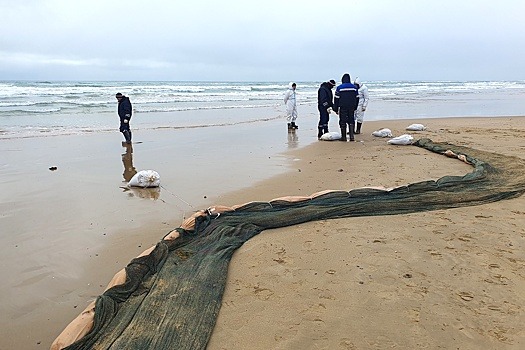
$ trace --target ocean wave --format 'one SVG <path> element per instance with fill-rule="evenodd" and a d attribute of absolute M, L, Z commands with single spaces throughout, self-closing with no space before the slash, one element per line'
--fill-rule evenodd
<path fill-rule="evenodd" d="M 59 107 L 55 107 L 57 108 L 51 108 L 31 109 L 22 109 L 24 108 L 18 109 L 11 109 L 7 111 L 1 111 L 0 109 L 0 116 L 4 115 L 19 114 L 21 113 L 26 114 L 40 114 L 40 113 L 44 114 L 60 112 L 63 109 Z"/>
<path fill-rule="evenodd" d="M 275 91 L 286 91 L 284 90 L 288 89 L 288 84 L 283 85 L 281 84 L 277 85 L 273 85 L 261 86 L 253 86 L 249 89 L 252 91 L 263 91 L 265 92 L 270 90 L 270 91 L 274 90 Z"/>
<path fill-rule="evenodd" d="M 92 107 L 104 106 L 110 104 L 106 101 L 71 101 L 60 99 L 56 99 L 58 100 L 53 100 L 44 102 L 38 101 L 18 101 L 0 102 L 0 108 L 18 107 L 29 106 L 53 106 L 57 104 L 69 105 L 73 106 Z"/>
<path fill-rule="evenodd" d="M 0 102 L 0 107 L 11 107 L 28 106 L 33 106 L 38 104 L 38 102 L 27 101 L 23 101 L 21 102 Z"/>
<path fill-rule="evenodd" d="M 202 110 L 223 110 L 243 108 L 256 108 L 273 107 L 281 105 L 273 103 L 273 104 L 244 105 L 212 105 L 190 106 L 167 106 L 160 108 L 157 106 L 150 107 L 144 106 L 138 106 L 133 109 L 137 112 L 144 113 L 167 112 L 193 111 Z"/>

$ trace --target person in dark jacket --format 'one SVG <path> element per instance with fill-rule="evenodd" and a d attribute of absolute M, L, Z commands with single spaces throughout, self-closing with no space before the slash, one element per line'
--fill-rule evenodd
<path fill-rule="evenodd" d="M 120 120 L 120 131 L 124 136 L 126 144 L 131 144 L 132 135 L 129 124 L 132 114 L 132 106 L 129 98 L 120 93 L 116 93 L 116 97 L 118 101 L 118 113 Z"/>
<path fill-rule="evenodd" d="M 354 141 L 354 113 L 358 105 L 358 89 L 351 82 L 350 74 L 346 73 L 342 77 L 342 84 L 337 87 L 335 93 L 333 110 L 339 114 L 339 123 L 341 130 L 341 137 L 340 141 L 347 141 L 346 137 L 347 125 L 348 123 L 349 127 L 348 133 L 350 141 Z"/>
<path fill-rule="evenodd" d="M 320 86 L 318 93 L 318 108 L 320 115 L 320 119 L 318 125 L 318 139 L 320 139 L 323 134 L 328 132 L 329 114 L 333 106 L 333 98 L 332 89 L 336 86 L 335 80 L 331 80 L 328 82 L 323 82 Z"/>

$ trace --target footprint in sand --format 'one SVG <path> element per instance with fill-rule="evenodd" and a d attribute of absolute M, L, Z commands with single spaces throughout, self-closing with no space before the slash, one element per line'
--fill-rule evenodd
<path fill-rule="evenodd" d="M 474 297 L 471 293 L 467 292 L 461 292 L 458 294 L 460 297 L 460 298 L 466 301 L 471 301 Z"/>
<path fill-rule="evenodd" d="M 490 310 L 495 311 L 501 311 L 501 307 L 500 307 L 496 305 L 489 305 L 486 307 Z"/>

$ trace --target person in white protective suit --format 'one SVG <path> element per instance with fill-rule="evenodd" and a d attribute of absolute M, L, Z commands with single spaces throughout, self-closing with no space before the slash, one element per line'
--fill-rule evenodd
<path fill-rule="evenodd" d="M 360 134 L 364 118 L 364 114 L 366 110 L 368 103 L 369 99 L 369 95 L 367 86 L 362 83 L 358 77 L 354 80 L 354 84 L 358 89 L 358 96 L 359 100 L 357 109 L 354 113 L 356 127 L 355 134 Z"/>
<path fill-rule="evenodd" d="M 286 106 L 287 117 L 288 127 L 289 130 L 298 129 L 298 127 L 295 122 L 298 115 L 297 111 L 296 96 L 296 83 L 290 81 L 289 87 L 285 94 L 284 98 L 284 102 Z"/>

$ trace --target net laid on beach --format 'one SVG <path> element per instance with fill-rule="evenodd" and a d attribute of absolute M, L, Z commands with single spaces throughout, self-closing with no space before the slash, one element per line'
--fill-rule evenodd
<path fill-rule="evenodd" d="M 264 230 L 318 220 L 364 216 L 392 215 L 477 205 L 516 197 L 525 193 L 525 163 L 524 159 L 443 143 L 435 143 L 428 139 L 420 139 L 414 145 L 445 156 L 456 158 L 473 166 L 473 171 L 463 176 L 445 176 L 436 180 L 423 181 L 391 189 L 360 188 L 349 191 L 337 191 L 321 192 L 308 197 L 285 197 L 266 202 L 253 202 L 233 207 L 213 207 L 196 213 L 178 228 L 167 235 L 156 245 L 131 261 L 125 269 L 117 273 L 104 293 L 70 324 L 54 342 L 51 349 L 205 349 L 215 324 L 226 282 L 228 266 L 235 250 L 248 240 Z"/>

